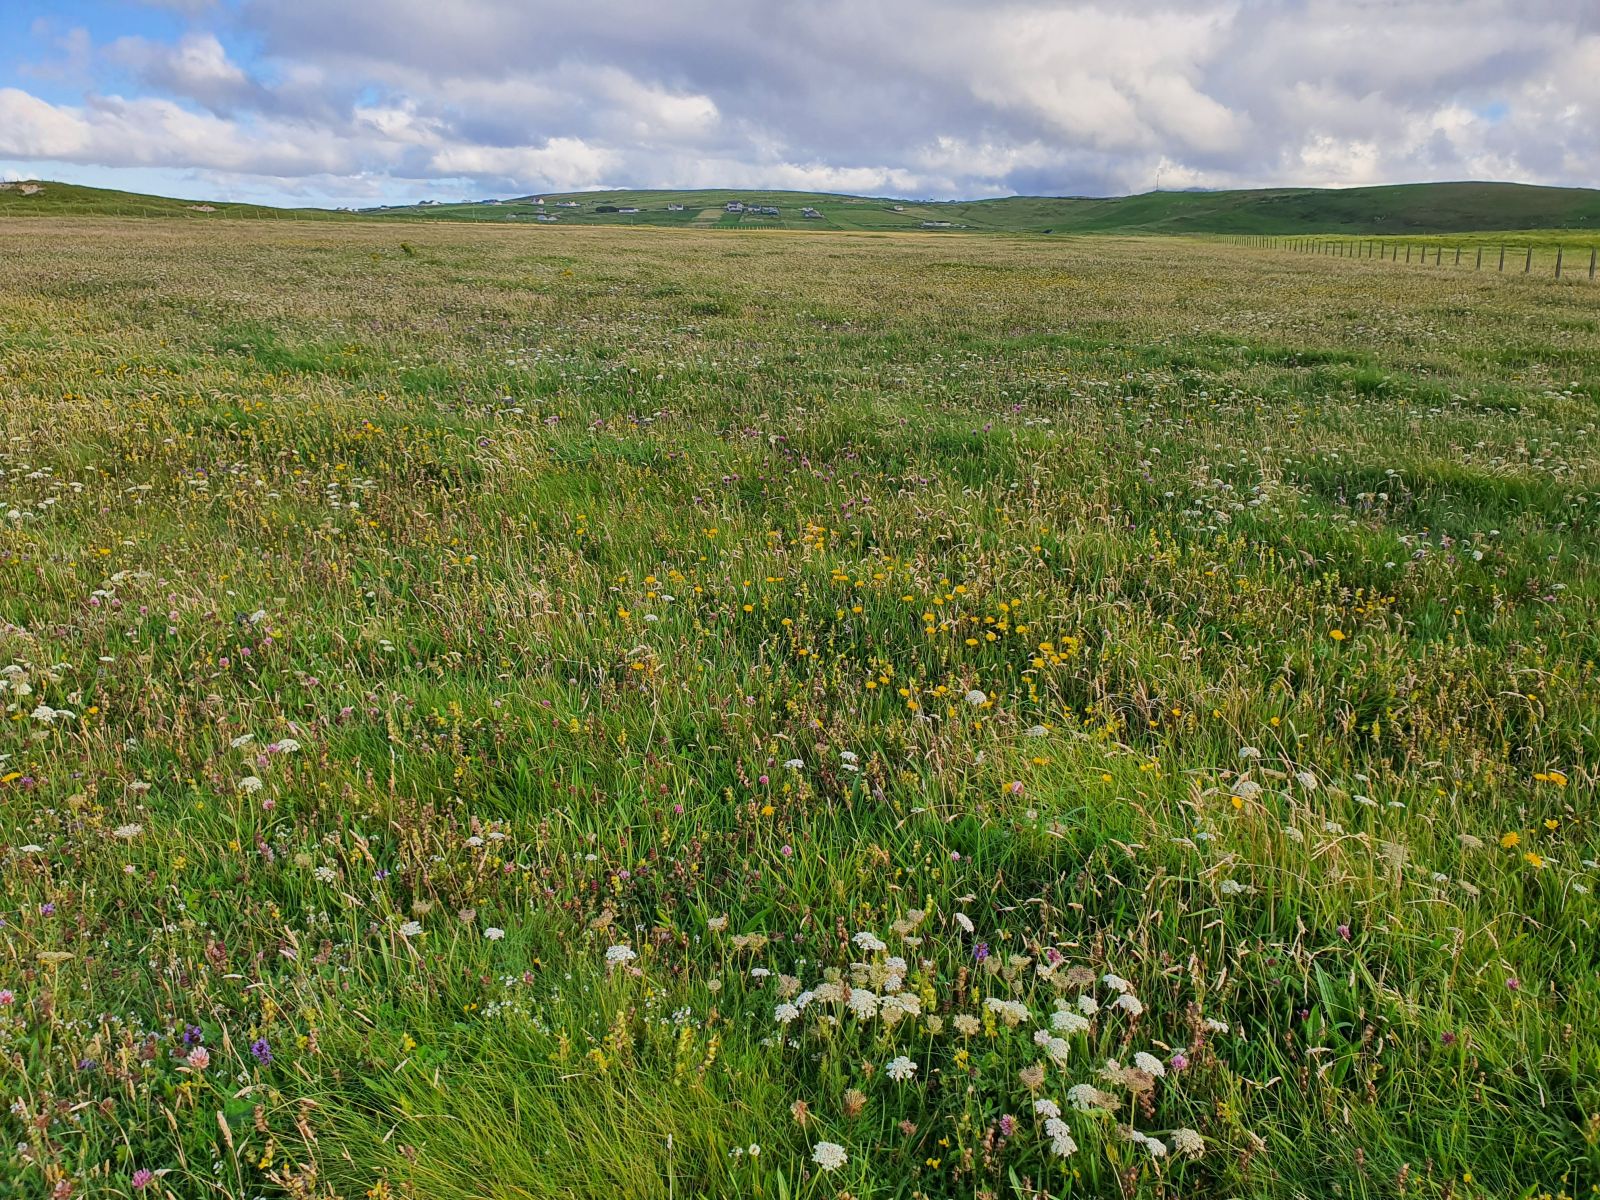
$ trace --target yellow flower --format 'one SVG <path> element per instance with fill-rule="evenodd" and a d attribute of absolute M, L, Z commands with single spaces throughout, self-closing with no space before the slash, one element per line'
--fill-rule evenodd
<path fill-rule="evenodd" d="M 1516 832 L 1508 832 L 1500 838 L 1500 844 L 1502 848 L 1511 849 L 1520 844 L 1521 840 L 1520 834 Z"/>
<path fill-rule="evenodd" d="M 1530 851 L 1524 854 L 1524 859 L 1528 864 L 1536 869 L 1542 869 L 1545 864 L 1545 860 L 1537 853 Z"/>
<path fill-rule="evenodd" d="M 1331 630 L 1329 635 L 1331 639 L 1337 642 L 1345 640 L 1346 636 L 1344 632 L 1340 629 L 1335 628 Z"/>

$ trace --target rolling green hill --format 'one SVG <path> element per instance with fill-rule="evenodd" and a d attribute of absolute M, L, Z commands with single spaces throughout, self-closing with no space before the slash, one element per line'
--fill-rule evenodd
<path fill-rule="evenodd" d="M 545 225 L 629 225 L 726 229 L 806 229 L 1020 233 L 1429 235 L 1508 230 L 1600 231 L 1600 190 L 1472 182 L 1417 184 L 1345 189 L 1271 189 L 1204 192 L 1156 192 L 1116 198 L 1013 197 L 951 202 L 925 202 L 822 193 L 736 190 L 624 190 L 547 194 L 507 200 L 385 207 L 355 213 L 185 201 L 55 183 L 9 185 L 0 191 L 0 216 L 33 213 L 140 216 L 304 218 L 451 221 Z M 726 212 L 726 204 L 741 201 L 746 212 Z M 750 212 L 754 207 L 776 208 L 776 216 Z"/>
<path fill-rule="evenodd" d="M 220 217 L 262 219 L 328 219 L 349 216 L 332 210 L 308 208 L 296 209 L 226 202 L 178 199 L 47 181 L 0 183 L 0 217 L 36 215 L 71 216 L 176 217 L 196 220 Z"/>

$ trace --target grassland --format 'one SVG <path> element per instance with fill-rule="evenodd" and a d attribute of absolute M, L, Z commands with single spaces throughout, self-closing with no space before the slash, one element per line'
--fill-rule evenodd
<path fill-rule="evenodd" d="M 1381 235 L 1446 234 L 1464 231 L 1565 229 L 1593 240 L 1600 229 L 1600 191 L 1497 183 L 1442 183 L 1342 189 L 1266 189 L 1227 191 L 1159 191 L 1123 197 L 1008 197 L 962 202 L 923 202 L 819 193 L 726 190 L 586 192 L 544 195 L 545 206 L 533 206 L 533 196 L 500 204 L 451 204 L 386 209 L 384 219 L 499 221 L 530 220 L 541 211 L 567 224 L 686 226 L 705 208 L 722 208 L 730 201 L 780 209 L 779 216 L 724 212 L 718 227 L 905 231 L 921 229 L 925 222 L 948 223 L 952 231 L 1077 234 L 1352 234 Z M 640 209 L 634 214 L 597 212 L 600 206 Z M 812 207 L 821 219 L 804 219 L 801 208 Z M 555 208 L 560 201 L 576 202 L 576 209 Z"/>
<path fill-rule="evenodd" d="M 1123 197 L 1006 197 L 962 202 L 934 202 L 809 192 L 722 189 L 589 191 L 514 198 L 495 203 L 470 202 L 399 206 L 361 213 L 364 220 L 531 224 L 556 231 L 573 225 L 740 230 L 920 231 L 943 235 L 959 232 L 1059 234 L 1292 235 L 1407 237 L 1500 231 L 1533 231 L 1542 246 L 1558 236 L 1591 245 L 1600 239 L 1600 190 L 1493 183 L 1429 183 L 1345 189 L 1265 189 L 1226 191 L 1159 191 Z M 23 215 L 177 216 L 212 220 L 228 217 L 354 219 L 354 214 L 325 210 L 289 210 L 177 200 L 46 182 L 40 191 L 0 190 L 0 217 Z M 724 211 L 728 202 L 779 209 L 778 215 Z M 541 215 L 558 219 L 548 226 L 536 220 Z M 814 209 L 817 219 L 803 217 L 803 208 Z"/>
<path fill-rule="evenodd" d="M 0 1195 L 36 1197 L 927 1196 L 1516 1197 L 1589 1195 L 1600 1177 L 1600 943 L 1595 936 L 1600 330 L 1592 289 L 1545 280 L 1402 270 L 1190 240 L 737 236 L 715 232 L 223 221 L 201 242 L 187 222 L 46 219 L 0 224 L 0 1085 Z"/>

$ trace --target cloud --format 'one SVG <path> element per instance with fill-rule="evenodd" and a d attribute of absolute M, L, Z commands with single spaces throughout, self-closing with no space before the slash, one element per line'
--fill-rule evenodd
<path fill-rule="evenodd" d="M 1600 120 L 1600 10 L 1583 0 L 1249 0 L 991 0 L 812 0 L 802 6 L 637 0 L 584 5 L 513 0 L 372 0 L 359 6 L 316 0 L 242 0 L 231 6 L 156 0 L 186 17 L 182 34 L 73 43 L 74 66 L 108 82 L 71 104 L 50 103 L 16 87 L 0 93 L 0 157 L 227 172 L 232 180 L 345 181 L 340 194 L 446 186 L 504 192 L 604 186 L 778 186 L 948 197 L 1016 191 L 1088 194 L 1147 189 L 1158 173 L 1170 187 L 1362 183 L 1491 176 L 1578 185 L 1593 178 L 1588 149 Z"/>

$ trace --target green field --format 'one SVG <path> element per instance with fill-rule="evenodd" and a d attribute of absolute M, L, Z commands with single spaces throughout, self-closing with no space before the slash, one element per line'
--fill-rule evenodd
<path fill-rule="evenodd" d="M 1341 189 L 1274 189 L 1204 192 L 1159 192 L 1116 198 L 1011 197 L 977 201 L 928 203 L 815 193 L 721 190 L 688 191 L 618 191 L 546 194 L 544 207 L 533 206 L 531 197 L 493 205 L 477 203 L 388 209 L 379 214 L 386 219 L 532 221 L 539 211 L 560 217 L 560 223 L 687 226 L 701 210 L 734 201 L 780 209 L 778 217 L 727 213 L 718 224 L 724 228 L 761 228 L 920 231 L 924 222 L 950 222 L 952 232 L 1214 234 L 1434 234 L 1473 230 L 1568 229 L 1581 236 L 1600 237 L 1600 191 L 1494 183 L 1448 183 Z M 640 208 L 637 214 L 597 213 L 597 206 Z M 801 208 L 814 207 L 821 219 L 804 219 Z M 556 208 L 559 201 L 576 201 L 577 209 Z"/>
<path fill-rule="evenodd" d="M 1011 197 L 972 201 L 934 202 L 790 191 L 688 190 L 618 190 L 544 194 L 542 207 L 531 196 L 498 201 L 400 206 L 355 213 L 212 203 L 213 213 L 200 210 L 203 203 L 54 183 L 0 187 L 0 217 L 23 215 L 175 216 L 214 220 L 224 217 L 459 221 L 524 224 L 553 231 L 574 225 L 706 228 L 701 213 L 733 202 L 779 209 L 777 216 L 719 212 L 713 226 L 718 229 L 958 233 L 1299 235 L 1401 237 L 1533 229 L 1545 243 L 1557 236 L 1590 245 L 1600 238 L 1600 190 L 1493 183 L 1436 183 L 1341 189 L 1266 189 L 1235 191 L 1159 192 L 1115 198 Z M 637 213 L 599 212 L 600 207 L 639 209 Z M 815 220 L 801 215 L 807 206 L 818 212 Z M 536 219 L 541 214 L 559 218 L 548 225 Z"/>
<path fill-rule="evenodd" d="M 969 1197 L 1492 1198 L 1590 1195 L 1600 1179 L 1600 989 L 1594 789 L 1600 709 L 1600 315 L 1588 286 L 1257 250 L 1209 239 L 959 237 L 563 229 L 362 221 L 147 221 L 43 217 L 0 222 L 0 1081 L 0 1197 Z"/>

